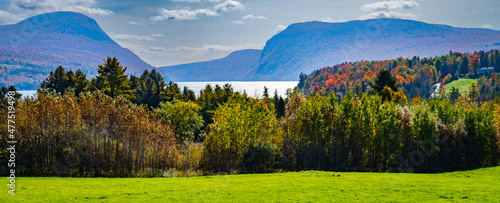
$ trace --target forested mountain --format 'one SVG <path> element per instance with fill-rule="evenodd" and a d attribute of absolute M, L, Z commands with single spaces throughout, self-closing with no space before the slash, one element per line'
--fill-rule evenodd
<path fill-rule="evenodd" d="M 222 80 L 298 80 L 301 72 L 309 73 L 316 69 L 346 62 L 369 60 L 382 60 L 403 57 L 407 58 L 415 56 L 426 57 L 432 57 L 445 54 L 451 50 L 459 52 L 467 52 L 471 53 L 475 51 L 500 48 L 500 31 L 485 29 L 457 28 L 445 25 L 439 25 L 409 20 L 393 19 L 372 19 L 339 23 L 307 22 L 292 24 L 288 28 L 272 37 L 266 44 L 255 68 L 249 71 L 247 63 L 251 59 L 246 55 L 236 55 L 242 63 L 225 63 L 217 68 L 201 63 L 169 67 L 168 70 L 178 69 L 168 75 L 174 78 L 179 78 L 183 81 L 192 79 L 183 76 L 193 73 L 192 80 L 214 80 L 213 75 L 220 75 L 222 66 L 224 71 L 234 73 L 229 77 L 224 73 L 218 77 Z"/>
<path fill-rule="evenodd" d="M 177 82 L 182 81 L 229 81 L 248 80 L 247 75 L 251 74 L 256 69 L 258 65 L 261 53 L 261 50 L 243 50 L 239 51 L 236 51 L 232 53 L 224 58 L 211 61 L 163 67 L 159 69 L 163 75 L 169 77 L 169 79 Z"/>
<path fill-rule="evenodd" d="M 458 28 L 445 25 L 438 25 L 409 20 L 393 19 L 373 19 L 361 21 L 353 21 L 342 23 L 309 22 L 290 25 L 287 29 L 276 35 L 268 41 L 263 51 L 259 67 L 253 77 L 254 79 L 269 80 L 296 80 L 301 72 L 308 73 L 316 69 L 345 62 L 368 60 L 381 60 L 415 56 L 426 57 L 432 57 L 445 54 L 451 50 L 459 52 L 470 52 L 488 49 L 500 48 L 500 31 L 485 29 L 476 29 Z"/>
<path fill-rule="evenodd" d="M 400 58 L 391 60 L 375 61 L 365 61 L 344 63 L 316 70 L 309 74 L 301 74 L 298 86 L 300 88 L 309 94 L 326 94 L 330 92 L 335 92 L 341 96 L 346 94 L 349 90 L 354 91 L 370 91 L 369 83 L 373 81 L 377 74 L 383 69 L 389 70 L 395 77 L 399 86 L 403 89 L 410 98 L 417 96 L 428 98 L 434 90 L 432 86 L 437 83 L 441 83 L 441 88 L 444 92 L 444 84 L 463 77 L 480 78 L 478 83 L 482 99 L 492 99 L 496 96 L 500 96 L 500 78 L 496 76 L 500 70 L 500 50 L 492 50 L 487 52 L 482 51 L 466 54 L 458 52 L 451 52 L 446 55 L 436 57 L 422 58 L 415 56 L 411 59 L 407 58 Z M 483 75 L 477 73 L 483 67 L 494 67 L 495 72 Z"/>
<path fill-rule="evenodd" d="M 102 63 L 108 56 L 114 56 L 120 58 L 123 65 L 128 67 L 127 72 L 136 74 L 152 67 L 129 50 L 122 47 L 110 38 L 99 26 L 94 19 L 88 17 L 82 14 L 71 12 L 54 12 L 35 16 L 24 20 L 16 24 L 10 25 L 0 26 L 0 50 L 0 81 L 0 85 L 14 85 L 19 89 L 33 89 L 53 70 L 60 65 L 67 69 L 74 70 L 79 69 L 88 75 L 95 75 L 97 72 L 97 65 Z"/>

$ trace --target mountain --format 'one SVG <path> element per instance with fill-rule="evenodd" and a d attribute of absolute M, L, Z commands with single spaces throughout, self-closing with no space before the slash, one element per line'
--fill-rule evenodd
<path fill-rule="evenodd" d="M 258 67 L 262 50 L 254 50 L 250 49 L 246 50 L 236 51 L 232 53 L 224 58 L 211 61 L 194 63 L 164 67 L 160 68 L 160 72 L 171 80 L 176 81 L 232 81 L 245 80 L 247 75 L 248 75 Z"/>
<path fill-rule="evenodd" d="M 293 24 L 283 31 L 270 39 L 264 48 L 259 66 L 252 78 L 256 80 L 297 80 L 301 72 L 309 73 L 316 69 L 341 63 L 365 60 L 380 60 L 404 57 L 411 57 L 416 56 L 427 57 L 446 54 L 451 50 L 461 52 L 471 52 L 480 50 L 500 48 L 500 31 L 485 29 L 458 28 L 445 25 L 438 25 L 409 20 L 393 19 L 371 19 L 373 20 L 354 21 L 339 23 L 310 22 Z"/>
<path fill-rule="evenodd" d="M 97 74 L 97 66 L 103 63 L 107 56 L 116 56 L 123 66 L 127 66 L 127 74 L 136 74 L 140 73 L 144 70 L 154 68 L 142 60 L 131 51 L 122 47 L 110 38 L 99 26 L 94 19 L 88 17 L 82 14 L 71 12 L 54 12 L 35 16 L 24 20 L 16 24 L 0 26 L 0 36 L 5 36 L 0 39 L 0 85 L 14 85 L 19 89 L 29 89 L 36 88 L 43 79 L 53 70 L 58 66 L 73 70 L 80 69 L 88 75 L 93 75 Z"/>
<path fill-rule="evenodd" d="M 308 73 L 320 68 L 346 62 L 352 62 L 366 60 L 380 60 L 412 56 L 428 57 L 446 54 L 451 50 L 459 52 L 472 52 L 480 50 L 500 49 L 500 31 L 487 29 L 465 28 L 458 28 L 446 25 L 430 24 L 411 20 L 391 19 L 372 19 L 368 20 L 352 21 L 340 23 L 308 22 L 292 24 L 285 29 L 268 40 L 262 52 L 257 66 L 252 70 L 244 68 L 245 72 L 239 72 L 243 64 L 238 64 L 238 59 L 233 59 L 234 65 L 224 63 L 224 72 L 221 76 L 220 68 L 211 70 L 203 63 L 189 64 L 189 69 L 180 68 L 170 74 L 172 78 L 183 75 L 196 74 L 189 77 L 199 80 L 207 80 L 211 77 L 216 77 L 222 80 L 230 80 L 223 75 L 230 75 L 232 80 L 262 80 L 266 81 L 279 80 L 298 80 L 301 72 Z M 184 80 L 192 80 L 185 77 L 178 77 Z M 198 70 L 203 70 L 203 74 L 197 74 Z M 241 61 L 247 63 L 246 59 L 242 57 Z M 173 71 L 175 67 L 169 67 L 168 70 Z"/>

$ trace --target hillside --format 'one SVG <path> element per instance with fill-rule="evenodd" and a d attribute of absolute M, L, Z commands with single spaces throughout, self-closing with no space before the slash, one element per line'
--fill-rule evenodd
<path fill-rule="evenodd" d="M 163 67 L 160 68 L 162 75 L 166 76 L 170 79 L 177 82 L 186 81 L 231 81 L 248 80 L 247 75 L 251 74 L 251 72 L 257 68 L 261 53 L 261 50 L 240 50 L 232 53 L 224 58 L 211 61 Z"/>
<path fill-rule="evenodd" d="M 41 80 L 59 65 L 72 70 L 81 69 L 88 75 L 93 75 L 97 73 L 97 65 L 102 64 L 104 59 L 108 56 L 116 56 L 124 66 L 128 66 L 127 73 L 137 73 L 141 72 L 145 69 L 150 69 L 152 66 L 143 61 L 136 55 L 129 50 L 122 47 L 110 38 L 99 26 L 94 19 L 88 17 L 82 14 L 71 12 L 56 12 L 54 13 L 42 14 L 24 20 L 16 24 L 10 25 L 0 26 L 0 36 L 5 36 L 0 39 L 0 72 L 2 73 L 0 79 L 0 85 L 15 85 L 20 89 L 27 89 L 36 88 Z"/>
<path fill-rule="evenodd" d="M 339 23 L 309 22 L 292 24 L 286 29 L 268 40 L 259 59 L 258 65 L 251 71 L 246 68 L 241 72 L 241 67 L 246 67 L 247 60 L 243 54 L 240 63 L 224 64 L 224 71 L 234 73 L 227 77 L 216 68 L 211 69 L 205 63 L 189 64 L 190 69 L 181 64 L 175 73 L 171 73 L 172 78 L 179 77 L 182 81 L 191 80 L 183 75 L 197 74 L 191 77 L 200 80 L 213 80 L 213 75 L 218 75 L 216 80 L 298 80 L 301 72 L 309 73 L 317 69 L 345 62 L 350 62 L 366 60 L 382 60 L 403 57 L 407 58 L 415 56 L 430 57 L 446 54 L 451 50 L 458 52 L 472 52 L 481 50 L 500 49 L 500 31 L 485 29 L 457 28 L 445 25 L 439 25 L 409 20 L 391 19 L 375 19 L 371 20 L 354 21 Z M 198 74 L 197 71 L 203 71 L 203 74 Z"/>
<path fill-rule="evenodd" d="M 440 89 L 445 90 L 445 84 L 451 84 L 450 82 L 463 78 L 469 77 L 480 78 L 473 81 L 478 81 L 481 100 L 494 99 L 495 96 L 500 96 L 500 78 L 496 76 L 500 70 L 500 50 L 491 50 L 489 51 L 481 51 L 468 54 L 465 53 L 455 52 L 440 56 L 427 58 L 421 58 L 417 56 L 410 58 L 400 58 L 388 60 L 353 62 L 343 63 L 313 71 L 308 74 L 301 74 L 298 88 L 309 94 L 315 94 L 317 93 L 326 94 L 330 92 L 334 92 L 341 96 L 347 94 L 348 91 L 370 91 L 371 89 L 368 84 L 373 81 L 377 74 L 383 69 L 389 70 L 396 78 L 397 82 L 410 99 L 417 96 L 428 98 L 434 90 L 432 86 L 437 83 L 442 83 Z M 478 74 L 478 70 L 482 67 L 491 67 L 494 66 L 496 71 L 486 76 Z M 461 88 L 473 82 L 460 85 Z"/>
<path fill-rule="evenodd" d="M 461 52 L 468 52 L 496 48 L 500 48 L 500 31 L 484 29 L 473 29 L 459 28 L 443 25 L 437 25 L 408 20 L 391 19 L 354 21 L 343 23 L 333 23 L 311 22 L 294 24 L 268 41 L 263 51 L 261 61 L 253 79 L 276 80 L 284 80 L 297 79 L 300 72 L 309 73 L 313 70 L 347 61 L 374 60 L 380 60 L 403 57 L 411 57 L 416 56 L 427 57 L 445 54 L 451 50 Z"/>

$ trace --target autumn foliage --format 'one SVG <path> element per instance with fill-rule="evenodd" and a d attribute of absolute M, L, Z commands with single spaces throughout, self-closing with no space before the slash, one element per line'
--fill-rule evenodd
<path fill-rule="evenodd" d="M 152 116 L 146 108 L 135 105 L 121 97 L 113 99 L 100 92 L 87 93 L 76 96 L 71 91 L 63 95 L 47 91 L 41 89 L 36 98 L 21 100 L 17 107 L 16 123 L 17 127 L 18 151 L 18 156 L 23 158 L 17 161 L 19 171 L 24 175 L 45 176 L 49 175 L 68 176 L 131 176 L 147 170 L 152 173 L 156 170 L 173 166 L 178 153 L 175 147 L 175 137 L 171 127 L 163 124 Z"/>

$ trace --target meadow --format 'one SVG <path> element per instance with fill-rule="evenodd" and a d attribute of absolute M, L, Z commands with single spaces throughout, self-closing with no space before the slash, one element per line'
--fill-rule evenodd
<path fill-rule="evenodd" d="M 290 172 L 283 173 L 206 176 L 182 178 L 69 178 L 47 177 L 21 177 L 17 179 L 16 197 L 4 192 L 0 194 L 1 202 L 24 202 L 28 201 L 45 202 L 87 201 L 120 202 L 229 202 L 314 202 L 327 201 L 350 202 L 354 201 L 363 202 L 383 202 L 387 201 L 408 202 L 443 202 L 454 201 L 477 202 L 500 202 L 500 166 L 472 170 L 433 174 L 401 173 L 332 172 L 316 171 Z"/>
<path fill-rule="evenodd" d="M 454 87 L 458 89 L 461 95 L 465 95 L 468 94 L 470 85 L 474 82 L 475 83 L 479 82 L 478 81 L 478 79 L 460 79 L 451 82 L 445 85 L 445 89 L 446 93 L 449 93 L 452 87 Z"/>

